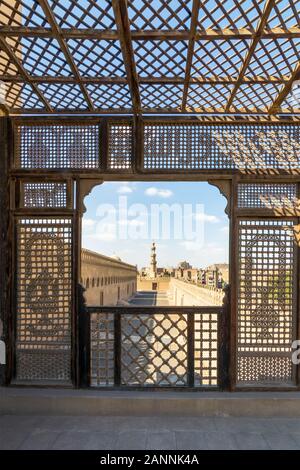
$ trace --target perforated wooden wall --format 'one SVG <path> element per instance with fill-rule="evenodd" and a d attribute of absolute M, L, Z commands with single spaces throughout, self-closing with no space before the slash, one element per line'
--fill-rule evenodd
<path fill-rule="evenodd" d="M 149 120 L 141 123 L 141 143 L 143 158 L 142 169 L 147 172 L 166 170 L 182 171 L 229 170 L 258 170 L 279 169 L 288 171 L 298 169 L 300 164 L 300 126 L 283 124 L 279 125 L 243 124 L 206 125 L 201 123 L 151 122 Z M 139 139 L 130 121 L 125 122 L 109 122 L 107 140 L 101 137 L 101 122 L 93 124 L 55 125 L 54 123 L 45 125 L 30 125 L 20 124 L 15 126 L 15 167 L 25 169 L 47 169 L 64 168 L 88 170 L 100 170 L 107 158 L 107 164 L 104 171 L 120 171 L 131 172 L 137 159 L 134 143 Z"/>
<path fill-rule="evenodd" d="M 52 217 L 16 218 L 16 241 L 18 249 L 17 256 L 16 288 L 17 292 L 16 319 L 16 380 L 21 381 L 59 381 L 68 382 L 71 378 L 71 324 L 72 302 L 72 222 L 70 218 Z"/>
<path fill-rule="evenodd" d="M 239 220 L 239 256 L 238 260 L 239 270 L 238 313 L 238 368 L 237 379 L 239 384 L 272 385 L 292 384 L 294 380 L 291 357 L 291 345 L 296 333 L 297 308 L 296 304 L 297 292 L 295 283 L 297 260 L 297 252 L 292 229 L 294 221 L 290 220 L 257 220 Z"/>
<path fill-rule="evenodd" d="M 98 126 L 90 125 L 53 125 L 21 125 L 15 127 L 15 164 L 17 168 L 32 169 L 73 168 L 88 169 L 94 169 L 99 168 L 99 131 Z"/>

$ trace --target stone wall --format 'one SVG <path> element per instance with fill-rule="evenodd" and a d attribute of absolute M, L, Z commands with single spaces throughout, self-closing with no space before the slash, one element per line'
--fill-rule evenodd
<path fill-rule="evenodd" d="M 218 305 L 222 305 L 224 294 L 224 292 L 220 289 L 198 286 L 194 284 L 180 280 L 172 278 L 170 282 L 169 289 L 169 295 L 172 300 L 172 304 L 179 306 L 203 306 Z"/>
<path fill-rule="evenodd" d="M 170 282 L 170 277 L 159 277 L 152 279 L 147 278 L 139 277 L 137 281 L 137 290 L 140 291 L 154 291 L 152 290 L 159 291 L 168 291 Z M 156 287 L 155 289 L 155 285 L 156 283 Z"/>
<path fill-rule="evenodd" d="M 120 302 L 128 300 L 137 290 L 137 267 L 123 262 L 119 259 L 103 255 L 86 249 L 82 249 L 81 258 L 81 283 L 86 290 L 85 295 L 87 305 L 91 306 L 108 305 L 115 305 Z"/>

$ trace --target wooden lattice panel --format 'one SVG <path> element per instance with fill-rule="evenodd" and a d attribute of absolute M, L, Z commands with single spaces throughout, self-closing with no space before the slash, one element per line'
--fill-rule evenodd
<path fill-rule="evenodd" d="M 300 0 L 146 0 L 100 0 L 68 1 L 50 0 L 35 1 L 17 0 L 0 0 L 0 23 L 2 27 L 0 38 L 0 79 L 7 83 L 6 103 L 12 113 L 30 112 L 61 113 L 73 112 L 107 113 L 108 110 L 139 115 L 145 113 L 170 113 L 222 114 L 229 122 L 231 114 L 242 114 L 256 120 L 257 111 L 260 115 L 292 114 L 299 110 L 299 99 L 292 104 L 286 99 L 300 73 L 299 38 L 300 25 L 299 18 Z M 23 92 L 24 85 L 32 89 L 37 102 L 34 106 L 30 94 Z"/>
<path fill-rule="evenodd" d="M 145 109 L 152 109 L 159 108 L 169 110 L 179 111 L 181 106 L 183 90 L 183 85 L 165 84 L 140 84 L 140 90 L 142 106 Z"/>
<path fill-rule="evenodd" d="M 151 0 L 146 2 L 142 2 L 139 0 L 128 0 L 128 15 L 133 29 L 150 30 L 188 29 L 190 25 L 191 12 L 192 8 L 192 0 Z"/>
<path fill-rule="evenodd" d="M 300 26 L 300 0 L 277 0 L 275 3 L 274 8 L 271 13 L 267 23 L 267 28 L 291 28 L 295 27 Z"/>
<path fill-rule="evenodd" d="M 69 39 L 68 45 L 76 63 L 78 69 L 82 76 L 87 77 L 125 77 L 125 69 L 119 42 L 114 40 L 99 40 Z"/>
<path fill-rule="evenodd" d="M 208 314 L 195 314 L 194 318 L 195 344 L 194 342 L 195 360 L 195 386 L 218 386 L 218 314 L 212 313 Z"/>
<path fill-rule="evenodd" d="M 10 38 L 10 43 L 15 54 L 20 56 L 20 60 L 25 70 L 34 76 L 42 76 L 46 74 L 50 76 L 71 76 L 71 70 L 60 48 L 57 40 L 53 38 L 25 37 L 23 38 Z"/>
<path fill-rule="evenodd" d="M 49 4 L 52 9 L 59 26 L 67 28 L 82 28 L 111 29 L 115 29 L 115 22 L 111 4 L 111 0 L 91 1 L 84 1 L 80 2 L 76 1 L 61 2 L 60 0 L 49 0 Z"/>
<path fill-rule="evenodd" d="M 231 169 L 250 170 L 274 168 L 289 169 L 299 168 L 300 158 L 300 129 L 296 126 L 281 125 L 277 126 L 252 125 L 246 126 L 233 126 L 229 125 L 219 126 L 207 126 L 199 124 L 154 123 L 146 122 L 144 129 L 144 169 L 149 170 L 173 170 Z"/>
<path fill-rule="evenodd" d="M 129 170 L 132 166 L 132 142 L 133 138 L 132 131 L 132 126 L 127 124 L 112 124 L 109 126 L 108 159 L 108 168 L 112 170 Z"/>
<path fill-rule="evenodd" d="M 279 39 L 264 39 L 260 41 L 254 53 L 249 65 L 247 72 L 247 76 L 251 77 L 260 76 L 266 79 L 276 76 L 280 79 L 291 75 L 295 67 L 300 60 L 300 39 L 289 40 L 282 38 L 284 39 L 277 38 Z"/>
<path fill-rule="evenodd" d="M 67 208 L 69 204 L 70 197 L 67 190 L 67 184 L 64 182 L 25 182 L 21 184 L 21 193 L 22 197 L 21 202 L 21 206 L 27 208 Z"/>
<path fill-rule="evenodd" d="M 239 89 L 237 93 L 233 102 L 233 106 L 236 110 L 242 106 L 248 109 L 257 110 L 261 109 L 263 110 L 267 110 L 273 102 L 276 96 L 280 90 L 280 85 L 274 83 L 268 84 L 242 84 Z"/>
<path fill-rule="evenodd" d="M 257 183 L 247 184 L 238 184 L 238 208 L 245 209 L 243 208 L 260 209 L 284 208 L 288 205 L 292 208 L 297 202 L 297 184 L 271 183 L 272 184 L 264 183 Z"/>
<path fill-rule="evenodd" d="M 137 71 L 140 77 L 146 77 L 149 75 L 156 77 L 166 76 L 169 77 L 185 77 L 185 67 L 188 45 L 188 41 L 180 41 L 176 42 L 172 41 L 134 41 L 135 62 L 136 62 Z"/>
<path fill-rule="evenodd" d="M 90 342 L 91 346 L 90 351 L 90 384 L 93 386 L 110 386 L 114 385 L 114 315 L 109 313 L 95 314 L 97 313 L 91 315 L 90 328 Z"/>
<path fill-rule="evenodd" d="M 210 108 L 211 110 L 224 108 L 225 105 L 232 89 L 232 86 L 228 85 L 205 85 L 191 84 L 189 88 L 187 99 L 187 108 L 190 110 L 202 110 L 206 108 Z"/>
<path fill-rule="evenodd" d="M 71 313 L 72 291 L 72 222 L 70 218 L 36 218 L 18 218 L 16 222 L 18 254 L 17 259 L 16 286 L 17 293 L 16 316 L 16 378 L 20 381 L 69 381 L 71 377 Z"/>
<path fill-rule="evenodd" d="M 238 304 L 238 362 L 237 377 L 238 383 L 260 385 L 281 385 L 293 383 L 291 355 L 291 345 L 295 336 L 296 306 L 294 299 L 296 294 L 295 282 L 296 268 L 296 246 L 290 232 L 294 222 L 286 220 L 240 220 L 239 225 L 239 281 Z"/>
<path fill-rule="evenodd" d="M 90 94 L 93 103 L 96 108 L 111 109 L 124 109 L 131 110 L 131 103 L 130 92 L 129 88 L 127 84 L 120 84 L 116 83 L 114 84 L 88 84 L 87 89 Z"/>
<path fill-rule="evenodd" d="M 232 28 L 248 28 L 254 31 L 256 28 L 263 10 L 265 4 L 265 0 L 215 0 L 211 2 L 201 2 L 198 20 L 198 25 L 199 29 L 215 28 L 219 29 Z"/>
<path fill-rule="evenodd" d="M 152 315 L 142 314 L 138 315 L 133 314 L 129 315 L 123 315 L 121 320 L 122 324 L 121 361 L 122 365 L 121 378 L 122 385 L 132 385 L 183 386 L 187 384 L 187 322 L 186 315 L 178 314 L 158 314 Z"/>
<path fill-rule="evenodd" d="M 1 6 L 0 24 L 4 26 L 5 25 L 18 26 L 35 27 L 44 26 L 48 25 L 45 15 L 41 7 L 37 1 L 15 0 L 1 0 L 0 8 Z"/>
<path fill-rule="evenodd" d="M 40 91 L 42 91 L 45 97 L 53 108 L 64 110 L 65 109 L 80 109 L 83 111 L 87 109 L 87 105 L 83 96 L 81 92 L 80 86 L 74 83 L 42 83 L 38 86 Z"/>
<path fill-rule="evenodd" d="M 26 106 L 27 109 L 42 109 L 45 107 L 41 101 L 30 85 L 21 83 L 12 83 L 10 84 L 5 84 L 6 92 L 6 101 L 9 106 L 17 109 L 22 108 Z"/>
<path fill-rule="evenodd" d="M 55 168 L 99 168 L 99 128 L 95 125 L 49 125 L 33 126 L 20 125 L 16 127 L 16 155 L 15 153 L 16 165 L 19 168 L 36 168 L 40 169 Z"/>

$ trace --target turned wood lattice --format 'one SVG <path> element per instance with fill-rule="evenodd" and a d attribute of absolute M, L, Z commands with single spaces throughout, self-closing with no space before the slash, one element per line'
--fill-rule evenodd
<path fill-rule="evenodd" d="M 272 384 L 292 384 L 295 380 L 291 358 L 291 345 L 296 333 L 296 320 L 297 316 L 295 275 L 297 263 L 296 246 L 291 233 L 294 221 L 290 220 L 254 220 L 239 220 L 239 283 L 238 306 L 238 366 L 237 381 L 243 384 L 267 385 Z"/>
<path fill-rule="evenodd" d="M 300 77 L 300 0 L 93 0 L 60 2 L 56 0 L 0 0 L 0 78 L 5 84 L 5 103 L 12 113 L 60 113 L 75 112 L 102 113 L 162 113 L 235 114 L 270 114 L 299 112 L 299 92 L 293 88 L 293 82 Z"/>
<path fill-rule="evenodd" d="M 278 169 L 287 171 L 298 170 L 300 163 L 300 129 L 299 125 L 277 124 L 244 124 L 208 125 L 196 123 L 151 122 L 147 120 L 140 125 L 143 135 L 141 152 L 142 156 L 142 167 L 143 171 L 180 170 L 198 171 L 203 170 L 271 170 Z M 100 120 L 100 122 L 83 125 L 75 121 L 74 125 L 50 123 L 36 125 L 17 122 L 14 126 L 15 132 L 15 167 L 23 169 L 41 169 L 70 168 L 85 170 L 126 171 L 130 172 L 137 163 L 137 140 L 131 122 L 109 122 Z"/>
<path fill-rule="evenodd" d="M 17 294 L 16 329 L 16 380 L 21 381 L 70 381 L 71 377 L 71 307 L 72 291 L 71 287 L 72 255 L 72 229 L 71 218 L 45 218 L 37 217 L 35 218 L 18 218 L 16 222 L 18 254 L 17 261 L 16 286 Z"/>
<path fill-rule="evenodd" d="M 252 209 L 281 209 L 287 206 L 292 209 L 297 203 L 297 184 L 271 183 L 247 184 L 243 183 L 238 185 L 238 208 L 243 209 L 251 208 Z"/>
<path fill-rule="evenodd" d="M 67 188 L 67 184 L 64 182 L 25 182 L 21 184 L 21 206 L 25 208 L 67 208 L 69 204 L 69 197 Z"/>

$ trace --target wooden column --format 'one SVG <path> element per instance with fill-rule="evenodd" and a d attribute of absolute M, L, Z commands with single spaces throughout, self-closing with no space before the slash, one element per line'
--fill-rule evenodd
<path fill-rule="evenodd" d="M 11 335 L 9 334 L 10 326 L 10 321 L 9 294 L 8 290 L 9 270 L 9 257 L 10 247 L 8 234 L 9 230 L 9 190 L 8 179 L 9 157 L 9 119 L 0 108 L 0 258 L 1 262 L 0 279 L 0 340 L 5 342 L 6 348 L 6 365 L 0 365 L 0 385 L 8 382 L 11 368 L 9 357 Z"/>
<path fill-rule="evenodd" d="M 230 304 L 229 337 L 229 387 L 232 392 L 235 389 L 237 380 L 237 370 L 236 363 L 237 357 L 236 353 L 237 343 L 237 309 L 238 287 L 239 284 L 238 279 L 238 223 L 236 215 L 237 203 L 237 179 L 234 177 L 231 184 L 230 216 L 229 255 L 229 269 L 230 291 Z"/>

